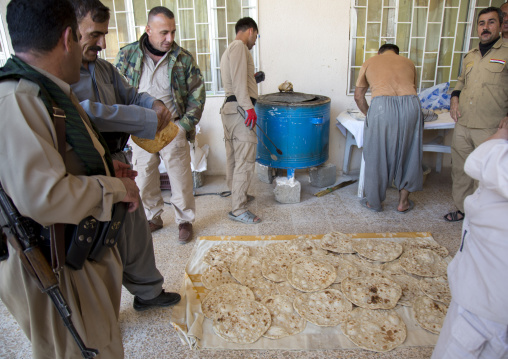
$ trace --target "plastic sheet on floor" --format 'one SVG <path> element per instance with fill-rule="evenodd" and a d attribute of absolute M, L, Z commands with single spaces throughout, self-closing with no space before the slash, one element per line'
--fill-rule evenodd
<path fill-rule="evenodd" d="M 212 328 L 212 321 L 204 317 L 201 308 L 201 300 L 210 291 L 201 284 L 201 275 L 208 265 L 202 262 L 205 253 L 212 247 L 224 241 L 231 241 L 254 247 L 265 246 L 275 241 L 296 239 L 297 235 L 278 235 L 276 236 L 215 236 L 199 237 L 192 254 L 186 266 L 186 270 L 181 291 L 182 300 L 174 307 L 171 322 L 184 345 L 188 345 L 192 349 L 278 349 L 291 350 L 334 349 L 354 349 L 358 347 L 343 334 L 339 326 L 331 327 L 320 327 L 308 322 L 305 330 L 299 334 L 275 340 L 262 337 L 253 344 L 239 344 L 227 342 L 215 334 Z M 401 347 L 432 346 L 436 344 L 438 336 L 423 329 L 417 324 L 413 316 L 412 307 L 397 306 L 396 310 L 403 319 L 407 327 L 407 337 Z M 353 234 L 353 238 L 384 238 L 400 242 L 405 239 L 416 238 L 423 238 L 434 240 L 429 232 L 407 232 L 405 233 L 365 233 Z M 307 236 L 312 239 L 321 239 L 322 235 Z M 449 263 L 452 257 L 448 256 L 444 259 Z"/>

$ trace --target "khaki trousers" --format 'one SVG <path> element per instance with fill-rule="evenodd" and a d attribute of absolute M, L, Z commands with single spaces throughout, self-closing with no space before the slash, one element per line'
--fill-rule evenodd
<path fill-rule="evenodd" d="M 464 213 L 464 202 L 465 198 L 473 193 L 478 186 L 478 183 L 466 174 L 464 170 L 464 165 L 467 158 L 473 151 L 489 137 L 493 135 L 497 130 L 497 128 L 487 129 L 471 129 L 456 123 L 453 135 L 451 147 L 452 171 L 452 197 L 456 207 Z"/>
<path fill-rule="evenodd" d="M 73 270 L 66 266 L 60 273 L 59 278 L 60 289 L 69 306 L 73 323 L 85 346 L 100 350 L 97 358 L 110 359 L 122 359 L 124 355 L 120 328 L 118 322 L 121 295 L 122 275 L 122 265 L 118 251 L 115 247 L 106 251 L 100 262 L 86 261 L 82 270 Z M 0 298 L 31 342 L 34 359 L 65 359 L 82 357 L 77 345 L 64 324 L 48 295 L 41 292 L 32 278 L 28 275 L 14 249 L 9 244 L 9 259 L 0 262 Z"/>
<path fill-rule="evenodd" d="M 227 114 L 222 111 L 221 115 L 224 131 L 227 164 L 226 171 L 227 186 L 232 191 L 232 214 L 237 216 L 247 211 L 247 192 L 255 170 L 256 148 L 257 138 L 253 130 L 245 126 L 243 118 L 237 113 Z"/>
<path fill-rule="evenodd" d="M 161 215 L 164 205 L 160 185 L 160 175 L 158 167 L 162 158 L 168 174 L 171 185 L 171 200 L 175 213 L 175 220 L 177 224 L 186 223 L 193 223 L 195 219 L 195 201 L 193 193 L 193 183 L 191 167 L 190 147 L 186 137 L 186 131 L 178 124 L 180 129 L 177 135 L 170 144 L 157 153 L 151 154 L 133 143 L 133 167 L 139 173 L 136 178 L 136 182 L 140 190 L 140 194 L 147 219 L 150 220 Z"/>

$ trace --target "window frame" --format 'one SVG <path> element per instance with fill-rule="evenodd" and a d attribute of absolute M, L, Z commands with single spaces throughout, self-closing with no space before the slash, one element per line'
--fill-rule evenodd
<path fill-rule="evenodd" d="M 228 12 L 225 10 L 226 32 L 226 37 L 219 37 L 218 32 L 219 26 L 219 22 L 217 14 L 218 9 L 227 9 L 228 0 L 222 0 L 224 5 L 217 5 L 219 0 L 206 0 L 208 21 L 196 23 L 196 4 L 195 0 L 191 0 L 193 7 L 191 8 L 179 6 L 179 1 L 175 1 L 177 9 L 171 9 L 175 14 L 177 33 L 176 41 L 180 46 L 183 41 L 195 41 L 196 47 L 191 50 L 184 47 L 192 53 L 198 66 L 202 67 L 200 60 L 200 55 L 209 55 L 210 63 L 208 64 L 211 74 L 211 79 L 207 80 L 205 77 L 205 83 L 212 89 L 206 91 L 207 97 L 224 96 L 224 91 L 221 85 L 220 75 L 219 40 L 226 40 L 228 45 L 233 39 L 229 39 L 229 34 L 227 30 L 228 25 L 234 25 L 238 19 L 233 21 L 228 21 L 227 16 Z M 117 44 L 119 49 L 128 44 L 138 40 L 137 32 L 143 33 L 146 25 L 136 25 L 133 2 L 138 0 L 124 0 L 125 10 L 116 10 L 116 5 L 114 0 L 111 3 L 111 17 L 114 18 L 114 26 L 107 27 L 110 32 L 115 32 Z M 180 25 L 180 11 L 190 11 L 191 9 L 194 13 L 194 38 L 182 38 L 182 28 Z M 258 0 L 238 0 L 240 3 L 241 17 L 250 16 L 258 23 L 258 13 L 259 5 Z M 208 44 L 209 52 L 198 52 L 197 35 L 197 25 L 208 25 Z M 120 42 L 117 14 L 125 14 L 127 23 L 127 38 L 128 42 Z M 251 52 L 253 57 L 256 70 L 259 68 L 259 35 L 256 45 Z M 102 50 L 98 56 L 109 61 L 113 60 L 114 58 L 106 56 L 106 51 Z M 147 8 L 147 0 L 143 0 L 147 16 L 150 9 Z M 160 5 L 163 6 L 163 0 L 160 0 Z"/>
<path fill-rule="evenodd" d="M 417 66 L 416 64 L 418 80 L 417 87 L 417 92 L 437 84 L 438 70 L 444 68 L 449 68 L 448 78 L 448 82 L 457 80 L 451 76 L 454 64 L 454 56 L 457 54 L 462 54 L 459 65 L 459 75 L 461 70 L 463 58 L 470 48 L 473 39 L 478 39 L 476 32 L 476 21 L 475 16 L 478 10 L 485 7 L 480 7 L 477 0 L 459 0 L 458 5 L 454 6 L 447 5 L 446 0 L 440 0 L 444 2 L 442 7 L 441 22 L 429 22 L 429 14 L 430 0 L 428 0 L 427 5 L 412 4 L 411 17 L 410 21 L 398 21 L 399 0 L 392 0 L 394 4 L 385 5 L 385 0 L 381 4 L 381 12 L 380 21 L 368 21 L 367 8 L 368 10 L 369 0 L 365 0 L 365 6 L 361 5 L 356 5 L 356 0 L 351 0 L 350 5 L 350 32 L 348 62 L 347 88 L 346 95 L 354 95 L 355 86 L 353 70 L 357 69 L 359 70 L 366 59 L 366 55 L 376 53 L 378 51 L 363 51 L 363 60 L 362 64 L 355 64 L 357 42 L 356 39 L 364 39 L 364 43 L 367 44 L 367 24 L 376 23 L 383 24 L 383 14 L 386 8 L 394 9 L 394 17 L 388 20 L 393 21 L 394 31 L 394 35 L 389 37 L 382 37 L 380 33 L 378 48 L 386 41 L 388 43 L 396 43 L 398 26 L 400 24 L 407 24 L 412 25 L 415 15 L 415 9 L 422 8 L 427 9 L 425 27 L 425 37 L 412 37 L 413 31 L 413 26 L 410 26 L 408 51 L 401 51 L 401 55 L 411 59 L 412 42 L 416 39 L 423 39 L 423 54 L 422 64 Z M 457 10 L 455 25 L 455 35 L 453 38 L 453 50 L 450 65 L 439 65 L 441 45 L 443 39 L 452 39 L 452 37 L 442 36 L 445 12 L 449 8 L 460 9 L 464 1 L 467 2 L 469 7 L 466 21 L 459 21 L 460 10 Z M 426 51 L 428 24 L 440 24 L 440 33 L 437 51 Z M 425 54 L 436 54 L 436 61 L 433 80 L 423 80 L 424 70 L 423 72 Z M 358 28 L 358 21 L 356 9 L 362 9 L 366 9 L 364 36 L 356 36 Z M 455 50 L 457 41 L 458 24 L 465 25 L 465 31 L 464 42 L 461 51 Z M 489 0 L 489 6 L 493 6 L 492 4 L 493 0 Z M 431 86 L 421 87 L 424 83 Z"/>
<path fill-rule="evenodd" d="M 5 30 L 6 28 L 4 25 L 3 15 L 0 11 L 0 40 L 1 44 L 0 59 L 0 66 L 4 66 L 7 61 L 10 57 L 11 56 L 11 52 L 7 38 Z"/>

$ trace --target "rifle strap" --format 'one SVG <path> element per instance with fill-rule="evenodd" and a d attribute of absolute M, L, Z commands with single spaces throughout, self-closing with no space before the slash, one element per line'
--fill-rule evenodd
<path fill-rule="evenodd" d="M 60 223 L 53 224 L 50 229 L 51 259 L 52 268 L 54 272 L 59 272 L 63 267 L 65 263 L 65 225 Z M 65 125 L 66 116 L 64 111 L 57 107 L 55 103 L 53 103 L 53 117 L 57 138 L 58 146 L 58 150 L 65 164 L 66 154 L 66 140 Z"/>

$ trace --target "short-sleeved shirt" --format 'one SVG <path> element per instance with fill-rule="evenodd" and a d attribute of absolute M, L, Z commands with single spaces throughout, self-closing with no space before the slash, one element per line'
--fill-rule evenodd
<path fill-rule="evenodd" d="M 469 51 L 464 58 L 461 72 L 454 90 L 460 90 L 459 103 L 459 110 L 461 115 L 458 120 L 458 123 L 469 128 L 475 128 L 488 129 L 497 128 L 500 122 L 508 113 L 508 42 L 499 39 L 483 57 L 478 47 Z"/>
<path fill-rule="evenodd" d="M 366 60 L 361 69 L 356 83 L 356 87 L 371 87 L 372 98 L 379 96 L 397 96 L 416 95 L 416 71 L 414 63 L 408 58 L 396 54 L 392 51 L 388 50 L 381 54 L 372 57 Z"/>

